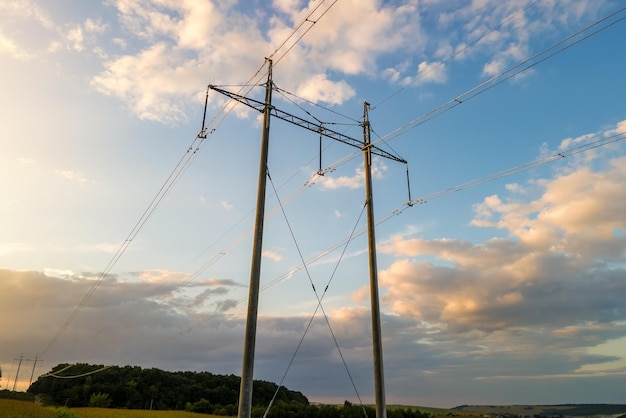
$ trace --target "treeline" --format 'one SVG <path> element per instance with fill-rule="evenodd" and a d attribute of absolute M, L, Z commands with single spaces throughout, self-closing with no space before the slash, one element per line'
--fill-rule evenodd
<path fill-rule="evenodd" d="M 5 390 L 0 390 L 0 399 L 7 399 L 16 400 L 27 401 L 31 402 L 34 401 L 34 395 L 23 392 L 12 391 L 8 389 L 3 389 Z"/>
<path fill-rule="evenodd" d="M 238 401 L 240 378 L 234 375 L 217 375 L 207 372 L 169 372 L 153 368 L 145 369 L 135 366 L 120 367 L 116 366 L 105 368 L 101 365 L 79 364 L 58 364 L 47 375 L 42 376 L 29 387 L 28 392 L 39 397 L 45 403 L 75 407 L 85 407 L 89 406 L 136 409 L 181 410 L 187 409 L 213 413 L 219 412 L 223 415 L 237 415 L 231 413 Z M 275 383 L 254 380 L 252 405 L 268 405 L 278 387 Z M 309 405 L 308 399 L 301 393 L 281 387 L 275 400 L 296 405 Z M 64 376 L 83 376 L 71 378 L 59 378 Z M 49 376 L 53 374 L 58 377 Z"/>
<path fill-rule="evenodd" d="M 169 372 L 153 368 L 145 369 L 135 366 L 117 367 L 83 364 L 60 364 L 30 386 L 28 393 L 44 404 L 63 405 L 70 407 L 104 407 L 128 409 L 181 410 L 234 417 L 237 413 L 240 378 L 234 375 L 217 375 L 207 372 Z M 301 393 L 281 387 L 267 414 L 267 418 L 372 418 L 376 416 L 374 408 L 368 406 L 354 405 L 347 401 L 342 406 L 326 405 L 310 405 L 308 399 Z M 254 380 L 252 418 L 263 418 L 278 387 L 276 383 Z M 429 418 L 428 414 L 412 409 L 389 409 L 387 413 L 388 418 Z"/>

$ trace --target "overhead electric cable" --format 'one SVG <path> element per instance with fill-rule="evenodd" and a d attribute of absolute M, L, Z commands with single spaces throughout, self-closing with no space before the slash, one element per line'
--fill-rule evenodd
<path fill-rule="evenodd" d="M 515 174 L 556 161 L 594 149 L 613 144 L 626 139 L 626 132 L 618 132 L 606 137 L 596 139 L 543 156 L 529 162 L 476 179 L 459 185 L 421 196 L 394 209 L 376 220 L 374 224 L 379 225 L 394 217 L 401 215 L 406 209 L 415 205 L 425 204 L 433 200 L 443 197 Z M 306 261 L 309 266 L 325 257 L 345 244 L 349 238 L 345 238 Z M 272 280 L 262 287 L 262 292 L 290 277 L 296 272 L 302 269 L 303 265 L 301 264 L 293 268 L 288 272 Z M 362 235 L 367 232 L 367 228 L 361 228 L 349 237 L 350 239 Z"/>
<path fill-rule="evenodd" d="M 385 139 L 391 140 L 439 116 L 457 106 L 468 101 L 489 90 L 545 61 L 618 23 L 626 19 L 626 15 L 616 19 L 568 44 L 564 45 L 567 42 L 625 11 L 626 7 L 622 7 L 606 16 L 583 28 L 527 59 L 496 75 L 426 113 L 412 120 L 404 125 L 385 135 L 375 142 Z M 561 48 L 553 52 L 549 52 L 561 46 Z"/>
<path fill-rule="evenodd" d="M 308 21 L 312 23 L 302 34 L 301 36 L 296 39 L 296 40 L 281 56 L 274 60 L 274 67 L 290 52 L 293 47 L 298 44 L 301 39 L 318 23 L 320 19 L 322 19 L 331 8 L 336 4 L 338 0 L 334 0 L 315 20 L 308 20 L 309 17 L 313 15 L 311 12 L 307 18 Z"/>
<path fill-rule="evenodd" d="M 514 19 L 520 14 L 524 12 L 539 2 L 541 0 L 535 0 L 523 8 L 519 9 L 499 24 L 492 28 L 485 31 L 476 39 L 472 42 L 459 49 L 454 53 L 416 77 L 404 86 L 382 100 L 370 109 L 372 111 L 414 84 L 442 66 L 478 43 L 489 35 L 508 23 Z"/>
<path fill-rule="evenodd" d="M 373 141 L 372 144 L 383 142 L 389 146 L 388 142 L 440 116 L 458 106 L 503 83 L 545 61 L 624 20 L 626 16 L 616 18 L 619 14 L 625 11 L 626 6 L 614 11 L 566 37 L 558 42 L 492 77 L 457 96 L 423 114 Z M 331 165 L 333 169 L 360 156 L 360 152 L 354 151 Z M 615 18 L 592 32 L 582 35 L 597 26 L 614 18 Z M 578 36 L 582 37 L 573 41 L 571 41 Z M 567 45 L 568 40 L 572 42 Z"/>
<path fill-rule="evenodd" d="M 130 244 L 148 220 L 196 155 L 207 136 L 207 132 L 213 133 L 235 106 L 229 106 L 230 100 L 222 107 L 220 112 L 216 113 L 206 127 L 204 117 L 202 131 L 196 136 L 179 161 L 133 228 L 112 258 L 86 294 L 61 327 L 40 353 L 45 354 L 56 342 L 69 326 L 110 272 L 127 249 Z M 300 36 L 288 50 L 283 53 L 276 63 L 282 59 L 308 32 L 310 27 Z M 264 66 L 263 63 L 249 79 L 247 83 L 248 91 L 252 88 L 249 83 L 260 73 Z M 324 16 L 337 1 L 335 0 L 317 19 L 315 23 Z M 240 92 L 245 91 L 246 87 L 241 87 Z M 321 4 L 326 0 L 322 0 Z"/>
<path fill-rule="evenodd" d="M 413 201 L 414 204 L 423 204 L 435 199 L 449 195 L 458 191 L 465 190 L 524 171 L 556 161 L 594 149 L 621 141 L 626 138 L 626 133 L 620 132 L 612 135 L 594 140 L 541 157 L 529 162 L 497 172 L 447 189 L 425 195 Z"/>
<path fill-rule="evenodd" d="M 538 158 L 532 161 L 452 187 L 414 199 L 411 204 L 406 203 L 399 207 L 378 218 L 374 224 L 378 225 L 382 224 L 390 219 L 400 215 L 408 208 L 420 204 L 425 204 L 433 200 L 446 196 L 518 173 L 594 149 L 616 143 L 626 139 L 626 132 L 618 132 L 605 138 L 597 139 L 544 156 Z M 345 246 L 355 238 L 367 232 L 365 227 L 351 232 L 349 236 L 311 257 L 306 262 L 296 266 L 262 286 L 261 291 L 263 292 L 289 278 L 299 271 L 303 269 L 305 264 L 309 266 L 320 261 L 334 251 Z M 167 341 L 175 339 L 194 329 L 190 326 L 164 339 L 161 344 L 154 344 L 137 355 L 144 355 L 155 350 Z M 233 306 L 239 306 L 247 301 L 247 297 L 243 297 L 234 303 Z M 200 321 L 200 325 L 205 324 L 213 318 L 212 315 L 209 320 Z M 345 249 L 340 258 L 344 257 Z"/>
<path fill-rule="evenodd" d="M 198 268 L 175 286 L 166 294 L 155 303 L 163 304 L 173 296 L 175 292 L 183 288 L 196 279 L 210 267 L 229 253 L 240 244 L 253 232 L 253 226 L 250 227 L 230 241 L 229 243 L 214 255 L 208 261 Z M 214 241 L 208 248 L 212 247 L 231 232 L 255 211 L 251 210 L 248 214 L 243 217 L 233 226 Z M 312 184 L 308 180 L 286 198 L 283 203 L 292 201 L 294 199 Z M 135 324 L 141 323 L 141 317 L 146 315 L 146 313 L 142 313 L 139 318 L 125 325 L 124 328 L 125 332 L 130 332 Z M 119 326 L 121 319 L 137 308 L 134 306 L 122 313 L 113 323 Z M 267 212 L 266 219 L 273 217 L 281 208 L 276 206 Z M 116 338 L 108 338 L 104 344 L 115 344 L 121 337 Z M 106 327 L 96 332 L 93 337 L 103 333 L 103 332 L 110 327 Z M 314 173 L 311 177 L 317 177 L 320 173 Z M 201 252 L 206 252 L 207 248 Z"/>
<path fill-rule="evenodd" d="M 57 334 L 51 343 L 47 346 L 45 351 L 50 348 L 50 347 L 56 340 L 64 330 L 74 317 L 76 315 L 77 311 L 74 312 L 72 316 L 71 315 L 67 322 L 66 320 L 66 324 L 65 326 L 60 333 Z M 195 149 L 193 154 L 191 155 L 195 155 L 195 154 L 198 150 L 200 145 L 201 145 L 204 140 L 204 138 L 200 138 L 196 137 L 196 138 L 192 144 L 193 145 L 199 138 L 199 144 Z M 96 286 L 91 288 L 94 290 L 89 293 L 88 294 L 86 298 L 87 298 L 88 299 L 95 290 L 99 285 L 100 285 L 101 279 L 99 283 L 98 280 L 95 285 Z M 119 248 L 123 249 L 122 253 L 126 249 L 129 244 L 130 246 L 130 241 L 126 240 L 128 241 L 123 242 L 125 243 Z M 596 33 L 602 30 L 606 29 L 606 27 L 610 26 L 618 22 L 614 22 L 612 23 L 592 34 L 586 37 L 591 36 Z M 112 264 L 115 264 L 119 258 L 119 257 L 118 257 L 111 260 L 115 263 Z M 105 274 L 104 273 L 101 277 L 103 280 L 104 278 L 108 272 L 106 272 L 107 270 L 105 270 Z M 133 233 L 132 230 L 130 235 L 129 233 L 129 237 L 133 236 L 132 237 L 133 239 L 136 234 L 132 235 Z M 479 93 L 476 94 L 471 96 L 468 98 L 472 98 L 474 97 L 478 94 L 481 94 Z M 140 229 L 142 225 L 143 227 L 143 223 L 139 224 L 139 223 L 137 224 L 141 226 L 139 227 Z M 550 55 L 552 56 L 561 51 L 555 52 L 557 53 Z M 169 191 L 169 188 L 165 189 Z M 513 75 L 516 75 L 520 72 L 517 73 Z M 192 148 L 193 147 L 190 147 L 190 151 Z M 563 50 L 565 49 L 567 48 L 563 48 Z M 110 270 L 111 269 L 108 269 L 109 272 Z M 547 59 L 546 57 L 544 60 Z M 85 298 L 85 301 L 86 303 L 86 299 Z M 585 38 L 584 38 L 582 39 L 587 39 Z M 569 46 L 566 47 L 569 48 Z M 624 138 L 619 139 L 620 140 Z M 597 146 L 602 146 L 600 145 L 599 145 Z M 188 163 L 189 162 L 185 163 L 188 164 Z M 624 18 L 620 19 L 621 20 Z M 535 65 L 538 63 L 534 64 Z M 258 75 L 258 70 L 257 73 Z M 113 267 L 112 265 L 111 268 Z M 578 42 L 580 42 L 579 40 Z M 571 44 L 570 46 L 572 46 Z M 539 62 L 541 62 L 540 60 Z M 132 239 L 130 240 L 132 241 Z M 181 172 L 182 174 L 182 171 Z M 156 197 L 155 198 L 156 200 Z M 146 220 L 147 222 L 147 219 Z M 120 255 L 121 257 L 121 254 Z"/>
<path fill-rule="evenodd" d="M 39 377 L 51 377 L 59 379 L 72 379 L 79 378 L 95 374 L 104 371 L 114 366 L 104 366 L 98 369 L 76 375 L 62 376 L 57 374 L 68 369 L 76 365 L 71 365 L 61 370 L 56 372 L 47 373 Z"/>
<path fill-rule="evenodd" d="M 320 105 L 320 104 L 310 100 L 297 95 L 291 92 L 285 90 L 275 85 L 274 87 L 275 91 L 279 92 L 280 94 L 292 103 L 300 108 L 307 113 L 310 113 L 303 109 L 293 100 L 286 97 L 287 96 L 291 96 L 301 101 L 308 103 L 313 106 L 318 107 L 326 111 L 337 115 L 341 117 L 349 120 L 354 123 L 348 124 L 354 126 L 361 124 L 360 120 L 354 118 L 340 113 L 335 110 L 325 106 Z"/>
<path fill-rule="evenodd" d="M 111 271 L 131 243 L 162 201 L 164 197 L 169 191 L 178 177 L 180 172 L 186 165 L 186 161 L 189 157 L 189 154 L 197 140 L 201 137 L 201 133 L 196 136 L 191 145 L 179 160 L 177 164 L 170 173 L 166 180 L 125 239 L 111 259 L 105 268 L 99 275 L 83 298 L 72 312 L 58 331 L 41 352 L 43 355 L 51 348 L 72 322 Z"/>
<path fill-rule="evenodd" d="M 317 10 L 327 0 L 321 0 L 300 22 L 292 31 L 290 35 L 280 44 L 268 58 L 272 59 L 281 48 L 294 36 L 304 24 L 308 22 L 313 25 L 317 22 L 309 20 Z M 335 4 L 333 3 L 330 7 L 331 7 Z"/>

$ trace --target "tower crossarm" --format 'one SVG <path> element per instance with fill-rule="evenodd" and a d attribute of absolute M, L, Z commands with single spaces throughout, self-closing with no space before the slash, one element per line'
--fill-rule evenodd
<path fill-rule="evenodd" d="M 362 140 L 358 140 L 336 131 L 325 127 L 323 123 L 310 121 L 281 110 L 271 105 L 270 114 L 277 118 L 319 134 L 326 137 L 343 143 L 362 150 L 363 146 Z M 224 90 L 212 85 L 208 85 L 209 89 L 213 90 L 262 113 L 265 108 L 265 103 L 257 100 Z M 405 160 L 373 145 L 369 145 L 372 154 L 385 158 L 407 164 Z"/>

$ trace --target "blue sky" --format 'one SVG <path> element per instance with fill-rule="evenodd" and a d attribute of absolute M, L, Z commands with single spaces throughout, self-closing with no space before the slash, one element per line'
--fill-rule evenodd
<path fill-rule="evenodd" d="M 374 185 L 387 397 L 389 403 L 447 406 L 479 404 L 623 403 L 626 371 L 625 249 L 626 245 L 626 155 L 621 139 L 626 129 L 623 39 L 626 33 L 621 2 L 598 0 L 367 1 L 307 2 L 292 0 L 237 2 L 153 0 L 68 1 L 53 5 L 37 0 L 14 0 L 0 3 L 0 81 L 2 89 L 0 176 L 0 363 L 4 387 L 13 383 L 19 355 L 42 357 L 36 375 L 62 362 L 86 362 L 240 374 L 260 138 L 259 114 L 241 106 L 231 109 L 220 94 L 210 92 L 207 119 L 212 132 L 188 161 L 187 152 L 201 126 L 206 86 L 262 83 L 264 58 L 273 55 L 275 85 L 293 95 L 274 93 L 274 105 L 287 112 L 333 124 L 333 129 L 360 139 L 364 100 L 372 104 L 370 116 L 375 144 L 408 160 L 412 199 L 427 199 L 409 208 L 405 166 L 388 160 L 374 160 Z M 367 403 L 373 400 L 367 264 L 361 151 L 324 139 L 320 177 L 318 135 L 273 119 L 271 124 L 270 171 L 255 378 L 279 382 L 317 304 L 311 281 L 320 293 L 330 283 L 322 302 L 359 393 Z M 327 326 L 319 311 L 283 384 L 317 401 L 358 401 Z M 565 158 L 473 187 L 448 189 L 561 152 Z M 142 216 L 157 195 L 160 203 L 144 224 Z M 29 361 L 18 377 L 22 388 L 29 380 Z M 602 146 L 583 152 L 574 151 L 595 141 Z M 436 108 L 446 110 L 431 120 L 423 117 Z M 262 87 L 249 90 L 251 97 L 262 98 Z M 175 170 L 181 158 L 189 163 L 181 173 Z M 114 254 L 132 237 L 119 260 Z"/>

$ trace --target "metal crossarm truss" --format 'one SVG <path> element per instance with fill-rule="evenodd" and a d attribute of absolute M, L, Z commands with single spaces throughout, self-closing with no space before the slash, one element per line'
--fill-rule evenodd
<path fill-rule="evenodd" d="M 270 110 L 270 115 L 329 138 L 346 144 L 359 149 L 363 151 L 363 144 L 362 140 L 358 140 L 336 131 L 329 129 L 319 122 L 312 122 L 283 111 L 272 106 Z M 208 85 L 209 89 L 216 91 L 261 113 L 264 112 L 265 106 L 263 102 L 221 89 L 212 85 Z M 406 164 L 407 161 L 373 145 L 369 145 L 371 153 L 392 160 Z"/>

